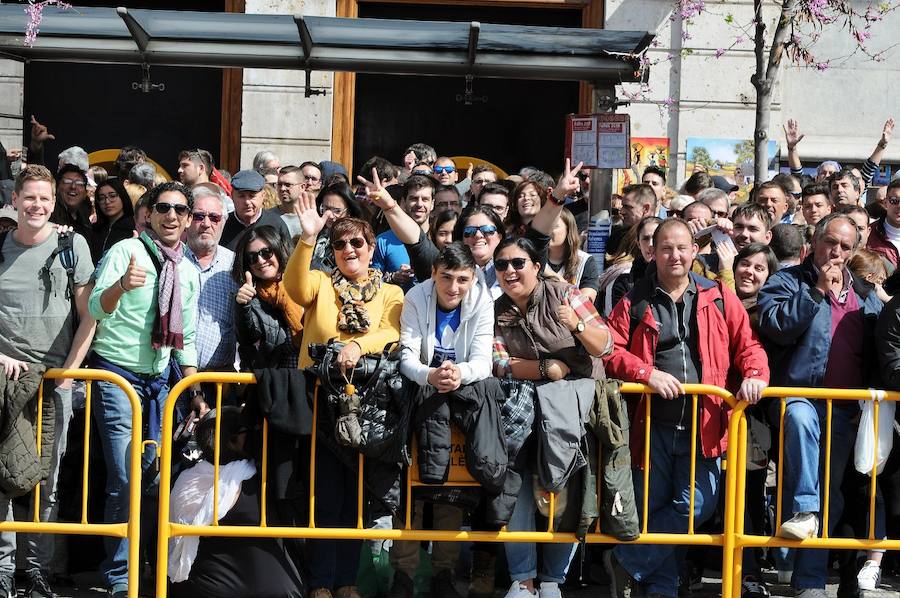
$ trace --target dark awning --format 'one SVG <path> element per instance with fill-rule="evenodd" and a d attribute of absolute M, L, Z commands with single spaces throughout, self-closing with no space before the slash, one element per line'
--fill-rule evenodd
<path fill-rule="evenodd" d="M 271 68 L 394 74 L 449 75 L 555 80 L 634 81 L 639 57 L 647 48 L 653 35 L 643 32 L 467 23 L 184 11 L 72 7 L 69 11 L 47 6 L 34 47 L 24 45 L 27 16 L 22 4 L 0 4 L 0 52 L 8 59 L 213 67 Z"/>

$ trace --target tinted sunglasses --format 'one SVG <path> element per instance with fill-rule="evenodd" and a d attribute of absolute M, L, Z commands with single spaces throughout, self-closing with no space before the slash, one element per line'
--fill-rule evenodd
<path fill-rule="evenodd" d="M 274 255 L 274 251 L 270 248 L 263 248 L 258 251 L 249 251 L 244 253 L 244 257 L 246 262 L 253 264 L 257 263 L 259 258 L 261 258 L 265 261 L 270 259 Z"/>
<path fill-rule="evenodd" d="M 192 213 L 192 217 L 195 222 L 201 222 L 208 217 L 211 222 L 215 224 L 221 222 L 222 218 L 222 214 L 215 213 L 209 212 L 211 213 L 196 211 Z"/>
<path fill-rule="evenodd" d="M 337 251 L 341 251 L 345 248 L 348 242 L 354 249 L 359 249 L 363 247 L 366 242 L 363 238 L 359 237 L 355 237 L 348 240 L 344 239 L 333 240 L 331 243 L 333 250 Z"/>
<path fill-rule="evenodd" d="M 493 225 L 482 225 L 480 226 L 467 226 L 463 228 L 463 236 L 467 238 L 473 237 L 477 232 L 481 232 L 485 237 L 495 233 L 497 233 L 497 227 Z"/>
<path fill-rule="evenodd" d="M 433 169 L 434 174 L 441 174 L 445 173 L 449 174 L 455 172 L 456 170 L 455 166 L 450 165 L 446 166 L 434 166 Z"/>
<path fill-rule="evenodd" d="M 190 209 L 186 204 L 173 204 L 165 202 L 159 202 L 154 205 L 154 210 L 159 214 L 168 214 L 173 208 L 178 216 L 184 216 L 189 213 Z"/>
<path fill-rule="evenodd" d="M 511 264 L 515 271 L 521 271 L 529 260 L 529 258 L 521 258 L 503 259 L 498 259 L 494 262 L 496 272 L 505 272 Z"/>
<path fill-rule="evenodd" d="M 892 197 L 891 197 L 886 199 L 886 200 L 890 205 L 895 206 L 900 205 L 900 198 Z"/>

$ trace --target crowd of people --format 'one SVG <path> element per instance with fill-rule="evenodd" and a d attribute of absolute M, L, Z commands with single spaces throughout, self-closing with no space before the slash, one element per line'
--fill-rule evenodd
<path fill-rule="evenodd" d="M 748 200 L 737 203 L 735 182 L 697 169 L 677 191 L 665 169 L 652 166 L 613 200 L 606 256 L 584 252 L 591 182 L 581 164 L 566 163 L 558 178 L 530 166 L 506 177 L 488 165 L 459 165 L 422 142 L 410 146 L 398 162 L 374 156 L 352 177 L 343 165 L 330 161 L 283 165 L 273 152 L 259 152 L 250 169 L 228 174 L 202 148 L 180 152 L 177 181 L 166 181 L 139 147 L 123 148 L 111 173 L 91 164 L 80 146 L 62 151 L 53 172 L 40 164 L 47 128 L 33 119 L 29 162 L 15 175 L 11 197 L 15 226 L 0 235 L 0 364 L 8 412 L 15 393 L 36 397 L 35 371 L 89 367 L 119 374 L 134 387 L 144 406 L 144 439 L 161 441 L 161 417 L 171 384 L 198 371 L 251 371 L 271 382 L 253 396 L 241 388 L 225 388 L 227 407 L 217 414 L 211 389 L 195 384 L 182 400 L 179 418 L 192 423 L 200 461 L 182 463 L 173 490 L 173 521 L 255 525 L 261 509 L 258 430 L 246 412 L 266 410 L 291 482 L 281 486 L 272 521 L 303 526 L 305 484 L 315 483 L 315 526 L 355 528 L 359 517 L 404 526 L 401 487 L 408 451 L 398 448 L 379 484 L 365 482 L 365 513 L 359 513 L 357 456 L 371 429 L 360 429 L 360 373 L 396 344 L 410 427 L 392 444 L 418 443 L 419 475 L 438 484 L 448 476 L 452 426 L 464 434 L 466 465 L 482 492 L 416 492 L 412 527 L 534 530 L 554 492 L 559 530 L 567 527 L 566 513 L 590 520 L 587 427 L 607 378 L 647 384 L 652 394 L 626 398 L 633 467 L 649 462 L 649 489 L 634 475 L 632 512 L 649 491 L 647 531 L 677 533 L 714 524 L 720 513 L 729 406 L 716 396 L 687 396 L 682 385 L 701 383 L 725 388 L 750 405 L 752 457 L 747 474 L 747 530 L 775 534 L 765 514 L 771 504 L 769 471 L 784 470 L 782 538 L 803 539 L 822 535 L 822 512 L 827 508 L 829 533 L 869 534 L 852 509 L 863 483 L 851 464 L 860 411 L 855 401 L 836 401 L 829 415 L 823 402 L 792 396 L 781 419 L 779 400 L 760 399 L 766 386 L 900 389 L 900 273 L 900 178 L 866 195 L 894 129 L 889 119 L 871 157 L 858 169 L 823 161 L 814 178 L 802 173 L 802 133 L 794 120 L 785 129 L 791 170 L 755 185 Z M 173 595 L 240 595 L 357 598 L 361 540 L 240 540 L 177 540 L 168 565 Z M 690 589 L 698 559 L 679 546 L 622 544 L 601 553 L 613 598 L 627 595 L 672 598 Z M 105 522 L 127 519 L 132 412 L 126 394 L 113 383 L 99 382 L 90 409 L 106 462 Z M 505 598 L 559 598 L 577 545 L 509 543 L 502 546 L 510 585 Z M 47 381 L 55 426 L 51 455 L 16 446 L 16 466 L 34 462 L 44 477 L 38 508 L 44 521 L 58 517 L 57 485 L 69 427 L 83 383 Z M 800 598 L 824 598 L 830 562 L 827 550 L 773 551 L 780 579 L 791 582 Z M 52 536 L 24 536 L 28 596 L 51 597 Z M 433 598 L 458 598 L 459 542 L 433 542 L 430 588 Z M 390 598 L 413 598 L 420 543 L 405 541 L 392 545 Z M 883 552 L 846 557 L 841 596 L 878 587 Z M 497 546 L 474 544 L 469 595 L 484 598 L 495 591 Z M 103 572 L 111 597 L 127 595 L 127 539 L 107 538 Z M 898 527 L 891 462 L 879 482 L 875 538 L 885 538 Z M 337 391 L 320 397 L 309 381 L 323 345 L 333 349 Z M 759 551 L 746 550 L 742 591 L 747 598 L 769 597 Z M 0 595 L 15 596 L 15 533 L 0 533 Z M 210 511 L 215 420 L 220 419 L 220 512 Z M 10 500 L 31 490 L 10 484 L 7 462 L 0 458 L 0 494 L 11 518 Z M 144 492 L 154 493 L 153 449 L 143 452 Z M 830 471 L 825 472 L 826 418 L 831 418 Z M 339 418 L 330 423 L 320 414 L 337 405 Z M 312 427 L 309 401 L 316 402 L 320 416 Z M 644 435 L 646 414 L 651 414 L 649 445 Z M 310 464 L 310 438 L 319 439 Z"/>

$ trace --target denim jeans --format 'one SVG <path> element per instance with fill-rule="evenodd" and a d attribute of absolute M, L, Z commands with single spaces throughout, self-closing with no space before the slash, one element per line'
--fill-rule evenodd
<path fill-rule="evenodd" d="M 122 389 L 113 383 L 97 382 L 98 392 L 92 403 L 94 417 L 103 449 L 107 472 L 105 515 L 105 521 L 109 523 L 126 522 L 129 514 L 129 476 L 132 433 L 132 412 L 130 402 Z M 110 589 L 121 589 L 127 587 L 128 563 L 128 539 L 106 537 L 104 541 L 107 559 L 100 566 Z M 169 387 L 161 381 L 166 379 L 167 373 L 160 376 L 131 375 L 130 380 L 144 407 L 153 399 L 164 401 Z M 153 466 L 157 449 L 150 444 L 142 454 L 142 471 L 146 473 Z M 158 437 L 144 439 L 159 441 Z"/>
<path fill-rule="evenodd" d="M 692 452 L 697 453 L 695 474 L 694 519 L 695 529 L 713 515 L 717 505 L 721 470 L 719 458 L 702 458 L 699 447 L 691 447 L 691 429 L 678 429 L 673 425 L 651 423 L 648 521 L 648 531 L 663 533 L 687 533 L 690 507 L 690 460 Z M 678 595 L 678 582 L 680 567 L 686 551 L 684 547 L 668 545 L 619 545 L 614 550 L 617 561 L 636 580 L 644 584 L 647 595 L 654 593 L 673 598 Z M 636 469 L 634 473 L 635 496 L 641 518 L 644 491 L 643 486 L 643 471 Z"/>
<path fill-rule="evenodd" d="M 820 519 L 820 535 L 822 531 L 821 504 L 824 499 L 823 487 L 826 445 L 826 401 L 812 401 L 798 397 L 787 398 L 784 425 L 784 435 L 783 520 L 790 519 L 795 514 L 803 512 L 816 513 Z M 841 487 L 843 477 L 855 444 L 856 426 L 853 420 L 859 411 L 856 404 L 834 401 L 832 412 L 831 463 L 830 480 L 829 533 L 833 532 L 841 517 L 844 503 Z M 827 550 L 796 550 L 792 584 L 796 589 L 825 588 L 827 573 Z M 883 537 L 883 523 L 877 526 L 876 537 Z"/>
<path fill-rule="evenodd" d="M 537 545 L 533 543 L 516 543 L 510 542 L 504 544 L 510 577 L 513 581 L 523 581 L 538 578 L 542 581 L 563 583 L 577 545 L 566 543 L 551 543 L 541 544 L 542 549 L 541 571 L 539 575 L 537 569 Z M 527 472 L 522 474 L 522 484 L 509 522 L 507 527 L 508 531 L 534 531 L 536 508 L 533 490 L 533 475 Z"/>
<path fill-rule="evenodd" d="M 40 486 L 40 521 L 56 521 L 58 511 L 57 490 L 59 467 L 66 450 L 68 427 L 72 417 L 72 390 L 55 387 L 52 381 L 45 385 L 44 393 L 52 392 L 55 409 L 55 431 L 51 465 L 48 477 Z M 25 541 L 26 568 L 29 573 L 48 573 L 53 556 L 55 536 L 51 534 L 22 534 Z M 0 536 L 0 572 L 13 573 L 15 569 L 16 532 L 2 532 Z M 0 495 L 0 508 L 6 521 L 13 521 L 13 516 L 10 498 Z M 29 500 L 29 516 L 33 517 L 33 500 Z"/>

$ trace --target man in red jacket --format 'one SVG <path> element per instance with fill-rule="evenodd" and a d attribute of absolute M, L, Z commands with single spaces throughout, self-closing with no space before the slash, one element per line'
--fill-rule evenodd
<path fill-rule="evenodd" d="M 716 509 L 721 469 L 720 459 L 726 448 L 728 406 L 715 396 L 699 396 L 697 419 L 699 447 L 691 447 L 692 399 L 684 394 L 682 384 L 699 383 L 725 387 L 730 368 L 740 373 L 742 381 L 737 397 L 755 404 L 770 379 L 766 354 L 750 325 L 745 309 L 734 293 L 714 282 L 691 273 L 690 268 L 698 249 L 688 225 L 680 219 L 665 220 L 655 231 L 653 243 L 657 273 L 645 276 L 615 308 L 607 321 L 616 347 L 605 363 L 608 375 L 627 381 L 647 384 L 651 387 L 650 478 L 648 514 L 648 531 L 680 534 L 687 532 L 690 506 L 690 464 L 692 451 L 697 451 L 694 508 L 694 527 L 706 521 Z M 641 584 L 648 598 L 656 596 L 674 598 L 678 595 L 678 580 L 682 550 L 675 546 L 621 545 L 605 554 L 613 598 L 622 598 L 626 584 L 634 582 Z M 633 460 L 642 467 L 646 405 L 641 401 L 636 410 L 632 439 Z M 642 474 L 635 477 L 637 504 L 643 504 Z"/>

